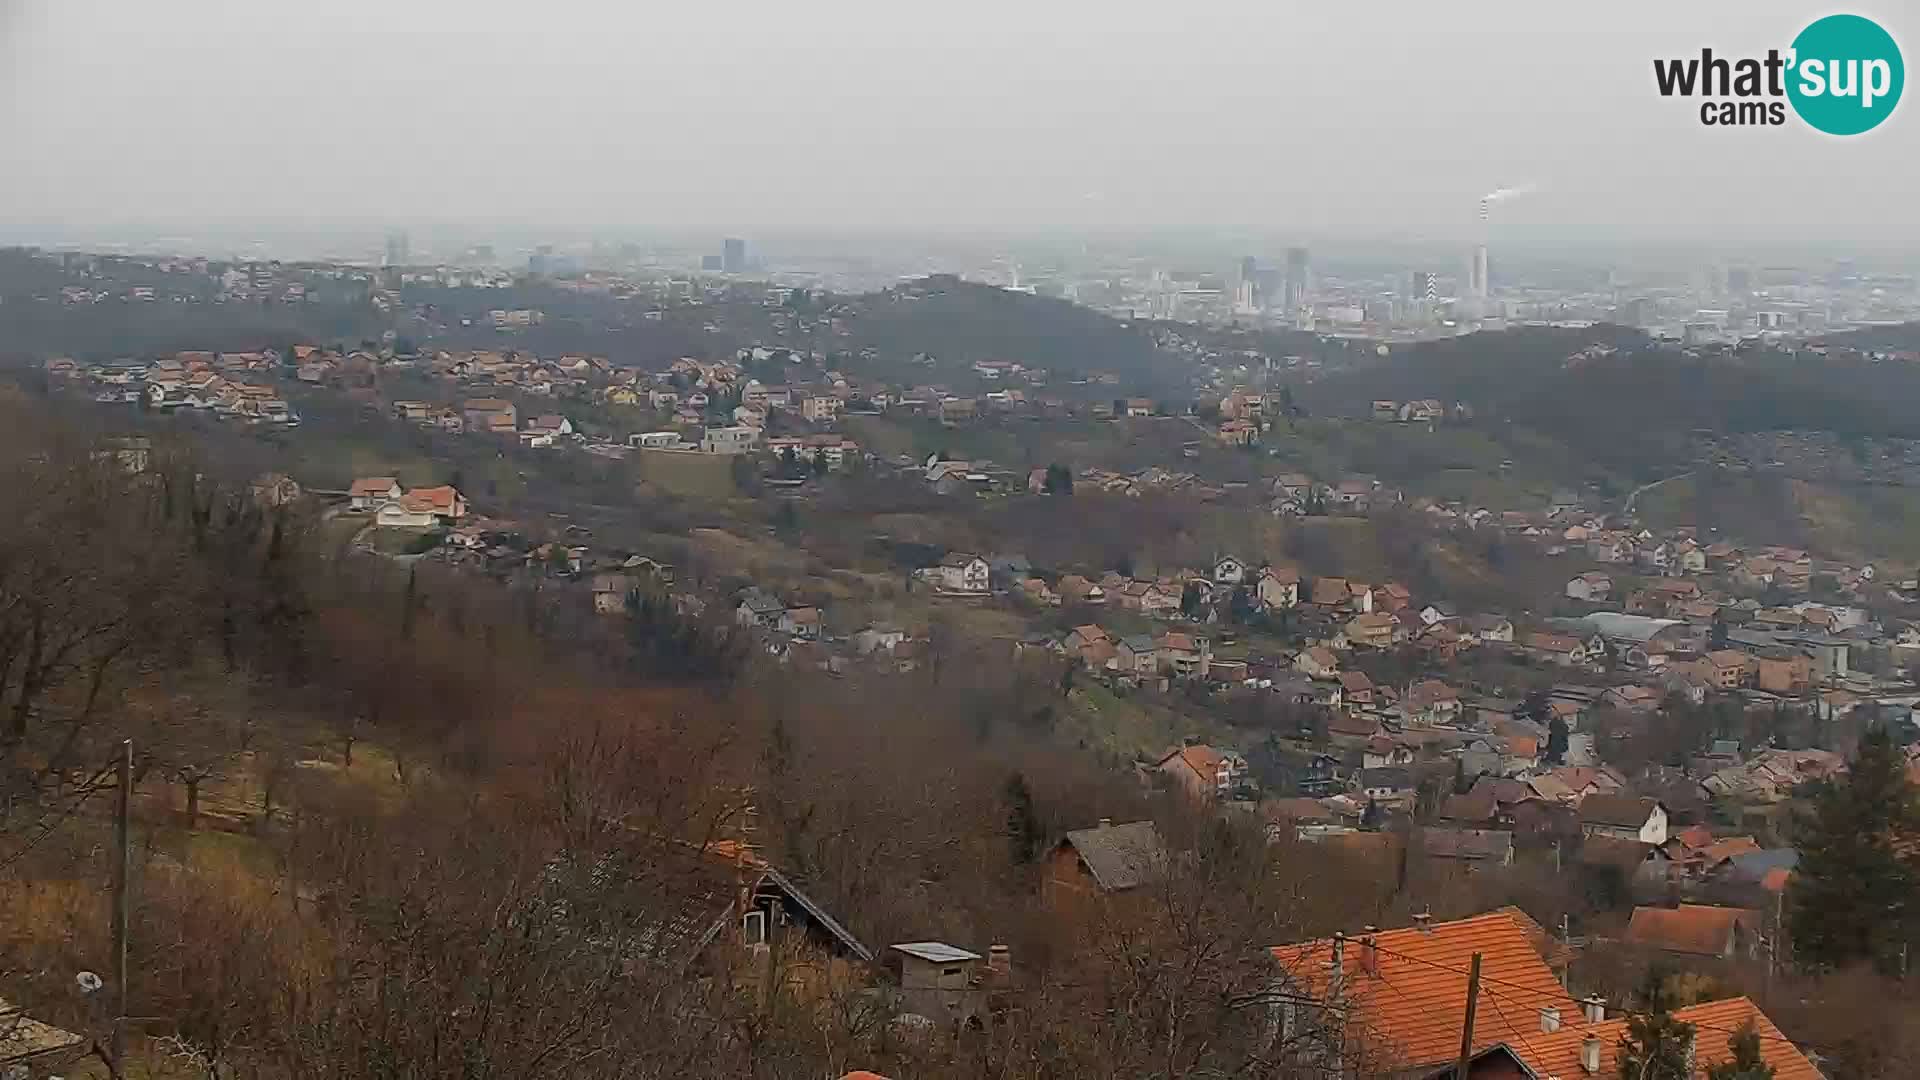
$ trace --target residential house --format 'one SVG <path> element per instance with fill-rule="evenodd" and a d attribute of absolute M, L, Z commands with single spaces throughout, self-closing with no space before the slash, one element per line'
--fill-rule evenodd
<path fill-rule="evenodd" d="M 1154 639 L 1160 668 L 1181 677 L 1207 678 L 1210 673 L 1212 653 L 1211 640 L 1205 636 L 1182 632 L 1167 632 Z"/>
<path fill-rule="evenodd" d="M 407 528 L 426 528 L 457 523 L 466 513 L 465 500 L 458 491 L 450 486 L 414 489 L 382 504 L 376 515 L 376 523 L 381 526 Z"/>
<path fill-rule="evenodd" d="M 1161 878 L 1168 868 L 1168 853 L 1152 820 L 1115 825 L 1108 819 L 1101 819 L 1096 828 L 1068 831 L 1049 853 L 1042 885 L 1043 896 L 1053 905 L 1071 904 L 1076 899 L 1097 894 L 1116 894 L 1131 891 Z"/>
<path fill-rule="evenodd" d="M 1481 643 L 1497 643 L 1512 644 L 1515 639 L 1515 631 L 1511 620 L 1504 616 L 1496 614 L 1469 615 L 1465 620 L 1467 630 Z"/>
<path fill-rule="evenodd" d="M 1658 846 L 1667 842 L 1669 822 L 1666 808 L 1656 799 L 1610 794 L 1592 794 L 1581 800 L 1579 806 L 1579 820 L 1584 836 L 1635 840 L 1641 843 Z"/>
<path fill-rule="evenodd" d="M 1113 640 L 1114 652 L 1109 668 L 1117 673 L 1135 676 L 1152 676 L 1160 671 L 1158 649 L 1151 635 L 1137 634 Z"/>
<path fill-rule="evenodd" d="M 1596 571 L 1590 571 L 1575 576 L 1567 582 L 1564 592 L 1567 597 L 1587 602 L 1604 602 L 1611 594 L 1613 583 L 1609 575 Z"/>
<path fill-rule="evenodd" d="M 1526 635 L 1521 645 L 1523 651 L 1536 659 L 1567 666 L 1585 664 L 1589 658 L 1587 644 L 1577 638 L 1561 634 L 1537 632 Z"/>
<path fill-rule="evenodd" d="M 1300 671 L 1313 679 L 1330 680 L 1336 679 L 1339 674 L 1338 658 L 1332 650 L 1324 646 L 1313 646 L 1301 652 L 1296 658 L 1294 666 Z"/>
<path fill-rule="evenodd" d="M 1411 803 L 1417 791 L 1411 774 L 1406 768 L 1388 767 L 1387 768 L 1361 769 L 1354 778 L 1353 789 L 1356 795 L 1380 803 Z"/>
<path fill-rule="evenodd" d="M 462 406 L 465 431 L 495 434 L 514 434 L 518 427 L 518 414 L 516 406 L 510 401 L 498 398 L 479 398 L 466 400 Z"/>
<path fill-rule="evenodd" d="M 1105 643 L 1110 641 L 1110 637 L 1104 629 L 1096 625 L 1089 624 L 1074 628 L 1067 636 L 1064 643 L 1064 650 L 1069 657 L 1079 657 L 1085 648 L 1096 643 Z"/>
<path fill-rule="evenodd" d="M 1063 604 L 1092 606 L 1105 604 L 1107 598 L 1104 589 L 1099 585 L 1078 574 L 1069 574 L 1061 577 L 1055 585 Z"/>
<path fill-rule="evenodd" d="M 1261 569 L 1256 582 L 1256 595 L 1258 606 L 1268 610 L 1282 610 L 1294 608 L 1299 602 L 1299 572 L 1291 566 L 1268 566 Z"/>
<path fill-rule="evenodd" d="M 1755 660 L 1755 683 L 1760 690 L 1782 695 L 1795 695 L 1807 692 L 1812 686 L 1813 665 L 1811 657 L 1799 651 L 1785 647 L 1760 651 Z"/>
<path fill-rule="evenodd" d="M 978 555 L 962 552 L 952 552 L 942 558 L 938 565 L 922 572 L 941 592 L 958 595 L 986 595 L 990 590 L 991 569 L 986 560 Z"/>
<path fill-rule="evenodd" d="M 749 587 L 741 592 L 735 615 L 736 623 L 742 626 L 771 630 L 776 628 L 781 617 L 787 609 L 784 603 L 758 587 Z"/>
<path fill-rule="evenodd" d="M 821 613 L 817 607 L 807 606 L 785 608 L 776 623 L 776 629 L 781 633 L 803 640 L 816 640 L 821 636 L 822 628 Z"/>
<path fill-rule="evenodd" d="M 761 429 L 744 425 L 708 427 L 703 430 L 700 448 L 703 453 L 721 455 L 738 455 L 752 452 L 759 443 L 762 433 Z"/>
<path fill-rule="evenodd" d="M 1695 673 L 1713 689 L 1723 691 L 1735 689 L 1745 684 L 1750 674 L 1752 661 L 1747 654 L 1730 649 L 1711 651 L 1694 664 Z"/>
<path fill-rule="evenodd" d="M 354 479 L 349 489 L 349 507 L 357 511 L 373 511 L 402 495 L 403 489 L 394 477 L 366 477 Z"/>
<path fill-rule="evenodd" d="M 1341 685 L 1345 700 L 1350 705 L 1364 706 L 1375 704 L 1377 697 L 1376 687 L 1364 672 L 1356 670 L 1338 673 L 1337 678 Z"/>
<path fill-rule="evenodd" d="M 1215 585 L 1238 586 L 1245 583 L 1248 572 L 1248 568 L 1245 562 L 1233 556 L 1224 556 L 1216 561 L 1212 570 L 1211 579 Z"/>
<path fill-rule="evenodd" d="M 1273 948 L 1279 1002 L 1276 1035 L 1293 1045 L 1312 1046 L 1318 1031 L 1341 1031 L 1343 1045 L 1323 1050 L 1325 1058 L 1341 1063 L 1346 1048 L 1356 1044 L 1390 1048 L 1394 1075 L 1426 1080 L 1530 1080 L 1619 1077 L 1619 1048 L 1627 1032 L 1627 1020 L 1607 1018 L 1605 1003 L 1597 998 L 1575 1001 L 1546 957 L 1552 938 L 1516 908 L 1505 908 L 1466 919 L 1436 923 L 1422 916 L 1414 927 L 1321 939 Z M 1735 998 L 1676 1009 L 1674 1019 L 1696 1025 L 1693 1059 L 1699 1072 L 1732 1060 L 1727 1036 L 1750 1024 L 1761 1037 L 1761 1055 L 1777 1080 L 1821 1080 L 1821 1074 L 1747 998 Z M 1481 956 L 1483 972 L 1498 972 L 1499 1008 L 1477 1008 L 1471 1028 L 1465 1022 L 1472 956 Z M 1468 1077 L 1453 1077 L 1463 1030 L 1471 1031 Z"/>
<path fill-rule="evenodd" d="M 1417 682 L 1409 688 L 1404 703 L 1408 715 L 1430 725 L 1441 725 L 1451 723 L 1459 718 L 1462 708 L 1459 691 L 1439 680 L 1429 679 Z"/>
<path fill-rule="evenodd" d="M 1701 957 L 1725 960 L 1752 953 L 1757 945 L 1763 925 L 1760 913 L 1752 910 L 1680 903 L 1676 908 L 1636 906 L 1623 940 L 1625 944 L 1654 949 L 1684 957 Z"/>
<path fill-rule="evenodd" d="M 1389 648 L 1394 642 L 1396 624 L 1392 615 L 1386 612 L 1377 611 L 1356 616 L 1345 625 L 1345 633 L 1351 646 L 1381 649 Z"/>
<path fill-rule="evenodd" d="M 1247 782 L 1249 772 L 1246 760 L 1237 751 L 1218 749 L 1203 744 L 1186 746 L 1168 751 L 1154 766 L 1157 771 L 1196 801 L 1209 802 L 1230 797 Z"/>

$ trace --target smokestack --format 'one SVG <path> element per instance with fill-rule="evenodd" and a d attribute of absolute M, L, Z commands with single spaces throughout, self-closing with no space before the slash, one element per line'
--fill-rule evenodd
<path fill-rule="evenodd" d="M 1582 1004 L 1585 1018 L 1589 1023 L 1603 1023 L 1606 1019 L 1606 1005 L 1604 1000 L 1596 994 L 1583 1000 Z"/>
<path fill-rule="evenodd" d="M 1589 1035 L 1582 1040 L 1580 1052 L 1580 1064 L 1582 1071 L 1589 1075 L 1597 1075 L 1600 1069 L 1602 1044 L 1600 1039 L 1593 1035 Z"/>

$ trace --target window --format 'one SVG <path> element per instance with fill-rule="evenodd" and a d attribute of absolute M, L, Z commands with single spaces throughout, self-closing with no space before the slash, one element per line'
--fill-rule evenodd
<path fill-rule="evenodd" d="M 766 929 L 766 916 L 764 912 L 754 911 L 745 914 L 742 919 L 742 932 L 744 941 L 749 944 L 758 944 L 763 943 L 767 940 Z"/>

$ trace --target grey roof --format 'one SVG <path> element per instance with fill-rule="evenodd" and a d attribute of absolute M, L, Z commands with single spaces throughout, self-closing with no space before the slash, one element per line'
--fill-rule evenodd
<path fill-rule="evenodd" d="M 1625 795 L 1594 794 L 1582 800 L 1579 807 L 1579 820 L 1584 823 L 1620 827 L 1640 828 L 1645 824 L 1658 804 L 1658 800 Z"/>
<path fill-rule="evenodd" d="M 1126 636 L 1121 639 L 1128 648 L 1137 654 L 1152 653 L 1156 651 L 1152 636 L 1147 634 L 1135 634 Z"/>
<path fill-rule="evenodd" d="M 758 587 L 749 587 L 741 593 L 740 602 L 757 614 L 774 614 L 786 610 L 786 605 Z"/>
<path fill-rule="evenodd" d="M 1800 859 L 1799 851 L 1792 848 L 1779 848 L 1744 853 L 1730 858 L 1733 875 L 1741 878 L 1758 880 L 1772 869 L 1796 869 Z"/>
<path fill-rule="evenodd" d="M 1108 892 L 1133 888 L 1145 883 L 1163 871 L 1167 861 L 1167 853 L 1153 821 L 1140 821 L 1119 825 L 1108 825 L 1090 829 L 1069 831 L 1063 841 L 1073 847 L 1100 887 Z"/>
<path fill-rule="evenodd" d="M 981 955 L 943 943 L 930 941 L 904 943 L 892 945 L 890 949 L 933 963 L 942 964 L 982 959 Z"/>
<path fill-rule="evenodd" d="M 1390 788 L 1396 790 L 1411 790 L 1414 786 L 1409 771 L 1401 768 L 1382 768 L 1362 769 L 1358 775 L 1358 783 L 1363 790 L 1374 788 Z"/>

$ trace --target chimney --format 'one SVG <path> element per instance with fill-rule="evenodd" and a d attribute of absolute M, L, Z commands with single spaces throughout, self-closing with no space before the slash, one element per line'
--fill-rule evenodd
<path fill-rule="evenodd" d="M 1544 1007 L 1539 1010 L 1539 1030 L 1544 1033 L 1551 1033 L 1559 1031 L 1561 1027 L 1561 1017 L 1560 1010 L 1556 1007 Z"/>
<path fill-rule="evenodd" d="M 1002 983 L 1010 981 L 1012 974 L 1010 945 L 1002 943 L 990 944 L 987 967 L 990 979 Z"/>
<path fill-rule="evenodd" d="M 1589 1035 L 1581 1041 L 1580 1056 L 1580 1063 L 1582 1071 L 1591 1076 L 1598 1074 L 1601 1064 L 1601 1056 L 1602 1044 L 1599 1038 L 1593 1035 Z"/>
<path fill-rule="evenodd" d="M 1596 994 L 1583 1000 L 1582 1004 L 1585 1018 L 1588 1023 L 1600 1023 L 1606 1021 L 1606 1002 Z"/>
<path fill-rule="evenodd" d="M 1379 976 L 1378 949 L 1372 932 L 1375 928 L 1367 927 L 1368 932 L 1361 940 L 1361 970 L 1366 974 L 1372 976 Z"/>
<path fill-rule="evenodd" d="M 1415 925 L 1422 933 L 1430 934 L 1432 931 L 1432 917 L 1430 913 L 1421 912 L 1413 915 L 1412 918 Z"/>
<path fill-rule="evenodd" d="M 1103 817 L 1098 820 L 1098 827 L 1102 829 L 1111 828 L 1113 823 L 1111 818 Z"/>
<path fill-rule="evenodd" d="M 1330 961 L 1330 971 L 1328 989 L 1328 1000 L 1335 1000 L 1341 997 L 1344 991 L 1344 967 L 1346 938 L 1343 932 L 1336 932 L 1333 938 L 1332 955 Z"/>

